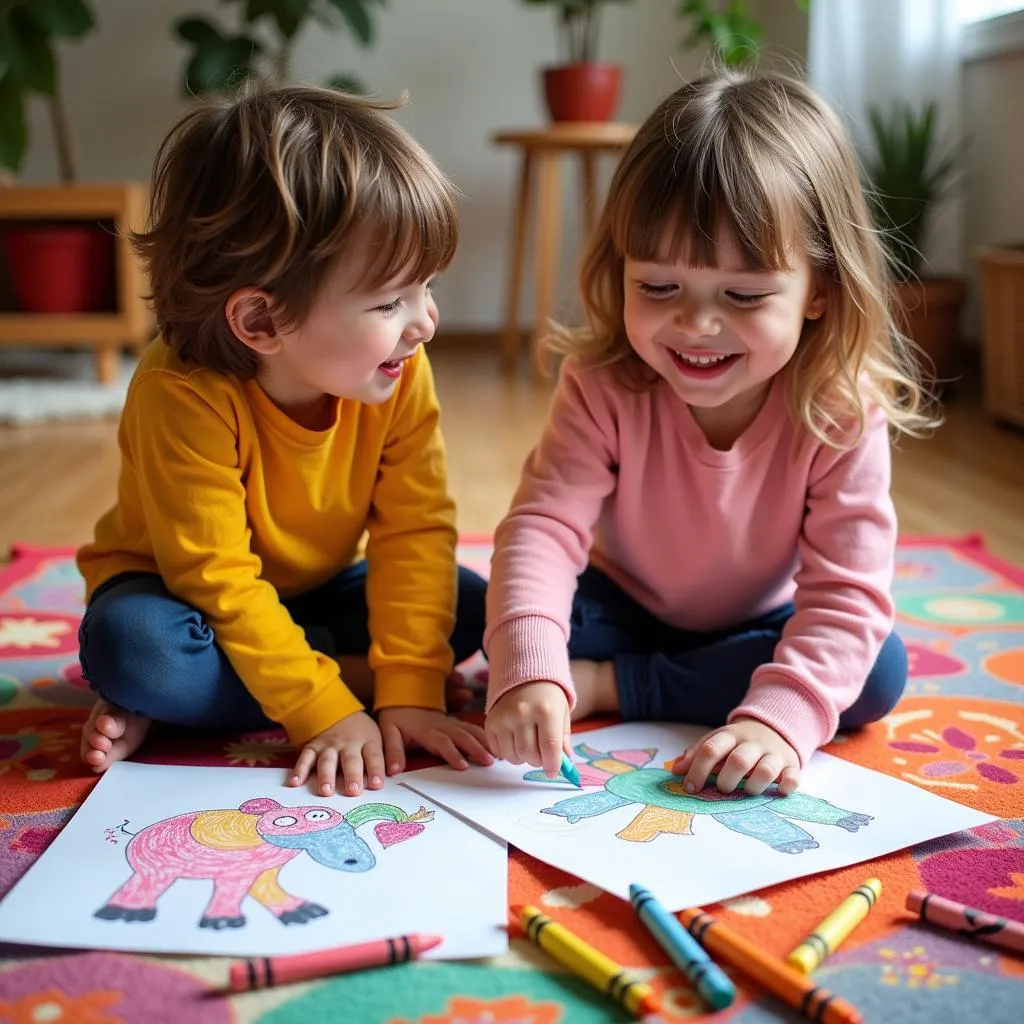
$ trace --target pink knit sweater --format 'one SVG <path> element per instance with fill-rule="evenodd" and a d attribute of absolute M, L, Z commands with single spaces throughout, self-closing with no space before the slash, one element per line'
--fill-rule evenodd
<path fill-rule="evenodd" d="M 835 733 L 839 714 L 855 701 L 893 623 L 892 578 L 897 524 L 890 496 L 890 451 L 884 417 L 877 415 L 854 448 L 837 452 L 792 423 L 778 377 L 755 420 L 727 452 L 711 448 L 688 408 L 663 381 L 644 394 L 620 387 L 607 370 L 586 367 L 571 358 L 564 364 L 543 437 L 528 458 L 511 508 L 496 532 L 485 643 L 491 666 L 487 709 L 507 691 L 528 681 L 553 680 L 575 701 L 567 651 L 570 611 L 577 578 L 589 560 L 662 621 L 690 631 L 713 631 L 739 624 L 794 599 L 796 610 L 775 650 L 774 661 L 757 668 L 742 703 L 731 715 L 755 718 L 774 728 L 797 750 L 802 763 Z"/>

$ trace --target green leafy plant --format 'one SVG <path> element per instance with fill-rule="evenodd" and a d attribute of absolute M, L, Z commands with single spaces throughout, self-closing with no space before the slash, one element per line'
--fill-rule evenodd
<path fill-rule="evenodd" d="M 896 103 L 886 110 L 875 104 L 868 107 L 871 148 L 863 160 L 876 225 L 883 234 L 893 271 L 899 280 L 911 280 L 919 275 L 923 260 L 921 249 L 933 207 L 949 191 L 959 171 L 963 152 L 962 144 L 941 151 L 936 132 L 937 104 L 929 100 L 917 111 L 905 103 Z"/>
<path fill-rule="evenodd" d="M 690 23 L 690 33 L 681 43 L 682 49 L 691 49 L 701 46 L 710 46 L 719 61 L 727 67 L 734 68 L 745 66 L 759 58 L 764 32 L 764 24 L 751 15 L 746 0 L 726 0 L 723 4 L 717 0 L 683 0 L 677 7 L 678 16 Z M 808 12 L 809 0 L 793 0 L 804 13 Z"/>
<path fill-rule="evenodd" d="M 95 19 L 87 0 L 0 0 L 0 167 L 14 173 L 20 171 L 28 148 L 27 103 L 32 94 L 44 96 L 49 105 L 56 141 L 60 177 L 63 182 L 73 182 L 78 174 L 68 120 L 63 102 L 59 61 L 54 44 L 59 39 L 81 39 L 95 27 Z"/>
<path fill-rule="evenodd" d="M 600 9 L 609 2 L 630 2 L 630 0 L 522 0 L 532 6 L 544 6 L 554 7 L 561 52 L 570 64 L 585 63 L 595 60 L 599 33 Z"/>
<path fill-rule="evenodd" d="M 331 30 L 345 29 L 364 47 L 372 45 L 375 28 L 371 12 L 375 5 L 383 6 L 386 0 L 221 0 L 240 8 L 241 27 L 236 31 L 226 31 L 206 17 L 188 16 L 175 22 L 174 32 L 190 49 L 183 77 L 183 90 L 188 95 L 232 90 L 253 76 L 271 84 L 285 84 L 290 78 L 292 55 L 296 38 L 307 23 L 316 22 Z M 324 84 L 352 93 L 364 91 L 363 84 L 351 74 L 335 74 Z"/>

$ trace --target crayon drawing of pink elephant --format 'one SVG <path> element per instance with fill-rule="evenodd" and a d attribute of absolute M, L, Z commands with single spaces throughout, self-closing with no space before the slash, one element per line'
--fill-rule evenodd
<path fill-rule="evenodd" d="M 134 873 L 93 916 L 104 920 L 149 921 L 155 918 L 159 898 L 178 879 L 212 880 L 214 891 L 200 921 L 200 927 L 216 929 L 244 927 L 242 901 L 249 895 L 285 924 L 300 924 L 329 913 L 322 905 L 288 894 L 277 881 L 280 868 L 305 850 L 320 865 L 346 872 L 365 872 L 375 867 L 376 859 L 369 845 L 355 832 L 361 825 L 377 820 L 374 832 L 383 848 L 421 833 L 434 814 L 422 807 L 411 816 L 395 805 L 376 803 L 361 804 L 344 815 L 325 805 L 285 807 L 271 798 L 255 798 L 242 803 L 238 809 L 198 810 L 153 823 L 133 836 L 124 851 Z"/>

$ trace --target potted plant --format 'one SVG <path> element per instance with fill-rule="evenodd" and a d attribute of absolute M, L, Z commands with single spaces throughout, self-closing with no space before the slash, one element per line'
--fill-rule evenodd
<path fill-rule="evenodd" d="M 872 147 L 863 160 L 876 224 L 882 233 L 896 283 L 896 316 L 904 333 L 918 345 L 932 365 L 925 368 L 938 384 L 951 380 L 955 371 L 955 348 L 966 287 L 962 277 L 925 275 L 922 247 L 934 208 L 950 190 L 959 171 L 962 146 L 940 152 L 936 132 L 937 104 L 929 100 L 917 111 L 905 103 L 895 103 L 885 111 L 877 105 L 868 106 L 868 120 Z"/>
<path fill-rule="evenodd" d="M 25 107 L 33 94 L 46 98 L 54 131 L 60 180 L 66 185 L 77 181 L 77 165 L 62 93 L 59 58 L 53 43 L 62 39 L 82 40 L 96 25 L 88 0 L 8 0 L 0 5 L 0 168 L 16 175 L 21 169 L 29 144 Z M 25 221 L 4 230 L 4 242 L 16 298 L 26 312 L 61 313 L 107 308 L 113 301 L 113 236 L 100 225 L 84 221 L 52 222 Z"/>
<path fill-rule="evenodd" d="M 236 87 L 249 78 L 256 77 L 271 85 L 285 84 L 290 80 L 292 55 L 295 39 L 307 23 L 316 22 L 331 30 L 346 27 L 362 46 L 372 44 L 374 32 L 371 9 L 374 5 L 384 5 L 383 0 L 223 0 L 241 6 L 241 29 L 236 32 L 225 32 L 214 22 L 204 17 L 188 16 L 175 22 L 174 33 L 191 48 L 183 75 L 183 92 L 189 96 L 211 91 L 225 91 Z M 351 74 L 335 74 L 324 84 L 348 92 L 364 92 L 363 84 Z"/>
<path fill-rule="evenodd" d="M 546 5 L 554 7 L 560 51 L 566 63 L 543 69 L 543 90 L 548 110 L 552 121 L 609 121 L 616 112 L 621 91 L 622 66 L 596 61 L 601 8 L 609 2 L 628 2 L 628 0 L 523 0 L 533 6 Z"/>
<path fill-rule="evenodd" d="M 690 32 L 680 45 L 682 49 L 693 49 L 699 46 L 710 47 L 724 67 L 740 68 L 759 59 L 765 24 L 750 14 L 746 0 L 725 0 L 724 5 L 716 0 L 681 0 L 677 8 L 679 17 L 690 24 Z M 794 0 L 798 8 L 807 14 L 809 0 Z"/>

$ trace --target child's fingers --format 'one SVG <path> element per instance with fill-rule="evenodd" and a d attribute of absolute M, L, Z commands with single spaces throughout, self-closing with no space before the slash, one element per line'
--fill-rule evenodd
<path fill-rule="evenodd" d="M 489 749 L 486 735 L 478 726 L 473 726 L 468 723 L 459 723 L 460 727 L 452 733 L 454 739 L 459 748 L 475 763 L 479 765 L 488 766 L 493 763 L 494 758 Z"/>
<path fill-rule="evenodd" d="M 560 774 L 563 748 L 565 743 L 561 720 L 557 723 L 544 719 L 538 726 L 538 735 L 539 757 L 544 773 L 550 778 L 555 778 Z"/>
<path fill-rule="evenodd" d="M 516 758 L 514 762 L 518 764 L 525 763 L 535 766 L 541 765 L 536 733 L 536 727 L 532 722 L 515 726 L 513 730 L 513 739 Z"/>
<path fill-rule="evenodd" d="M 349 747 L 342 750 L 340 761 L 340 769 L 343 780 L 344 794 L 348 796 L 358 796 L 362 790 L 364 767 L 361 749 Z M 338 767 L 338 755 L 334 751 L 335 771 Z M 321 766 L 324 761 L 321 757 Z"/>
<path fill-rule="evenodd" d="M 381 789 L 386 772 L 384 755 L 381 744 L 374 742 L 363 745 L 363 757 L 368 788 L 375 789 Z"/>
<path fill-rule="evenodd" d="M 797 790 L 800 780 L 801 774 L 798 768 L 791 766 L 787 766 L 783 770 L 779 779 L 779 790 L 784 795 L 789 795 Z"/>
<path fill-rule="evenodd" d="M 748 774 L 744 789 L 748 795 L 760 795 L 773 782 L 780 776 L 784 766 L 780 758 L 772 754 L 765 754 Z"/>
<path fill-rule="evenodd" d="M 730 793 L 737 789 L 743 778 L 755 769 L 764 754 L 763 748 L 756 742 L 741 742 L 732 749 L 721 768 L 717 773 L 716 786 L 719 792 Z"/>
<path fill-rule="evenodd" d="M 705 787 L 709 775 L 729 754 L 735 745 L 735 740 L 731 733 L 724 730 L 707 735 L 696 747 L 688 770 L 684 778 L 684 789 L 691 794 L 699 792 Z"/>
<path fill-rule="evenodd" d="M 394 775 L 404 771 L 406 763 L 404 742 L 400 730 L 393 724 L 385 722 L 380 725 L 383 747 L 383 754 L 386 765 L 387 774 Z"/>
<path fill-rule="evenodd" d="M 685 775 L 696 753 L 696 746 L 692 746 L 686 750 L 674 762 L 671 767 L 671 772 L 676 775 Z"/>
<path fill-rule="evenodd" d="M 316 750 L 310 747 L 305 747 L 301 752 L 295 766 L 289 781 L 291 786 L 300 786 L 306 781 L 312 768 L 316 765 L 317 755 Z"/>
<path fill-rule="evenodd" d="M 450 735 L 440 731 L 432 731 L 424 743 L 425 748 L 443 759 L 450 765 L 460 770 L 467 768 L 468 763 Z"/>

